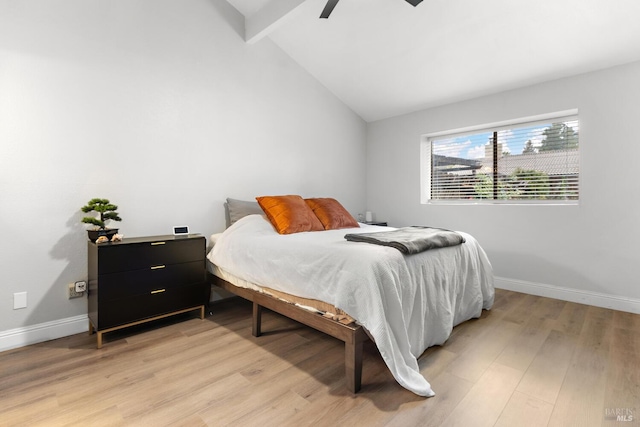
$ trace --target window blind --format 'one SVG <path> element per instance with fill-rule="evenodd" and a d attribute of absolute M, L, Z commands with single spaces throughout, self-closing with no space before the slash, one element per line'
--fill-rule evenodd
<path fill-rule="evenodd" d="M 526 121 L 499 127 L 476 130 L 470 133 L 446 134 L 427 139 L 430 145 L 429 160 L 429 200 L 534 202 L 534 203 L 578 201 L 579 197 L 579 121 L 577 116 L 564 116 L 541 121 Z"/>

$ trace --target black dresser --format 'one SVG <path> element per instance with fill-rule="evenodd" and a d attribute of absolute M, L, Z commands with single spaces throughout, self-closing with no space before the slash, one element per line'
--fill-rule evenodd
<path fill-rule="evenodd" d="M 171 235 L 133 238 L 126 238 L 119 242 L 98 244 L 88 241 L 88 312 L 90 333 L 97 332 L 97 347 L 102 348 L 102 334 L 119 329 L 193 310 L 199 309 L 202 320 L 210 297 L 210 287 L 206 280 L 205 256 L 206 244 L 205 238 L 200 235 L 178 236 Z"/>

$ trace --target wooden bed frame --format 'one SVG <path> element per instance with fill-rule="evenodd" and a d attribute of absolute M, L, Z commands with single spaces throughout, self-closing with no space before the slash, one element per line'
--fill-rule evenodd
<path fill-rule="evenodd" d="M 266 294 L 249 289 L 238 287 L 210 273 L 207 273 L 210 283 L 248 300 L 253 302 L 253 312 L 252 335 L 258 338 L 261 334 L 261 316 L 263 307 L 271 310 L 343 341 L 345 345 L 345 368 L 347 389 L 353 393 L 357 393 L 361 388 L 363 344 L 369 338 L 363 327 L 356 324 L 346 325 L 318 314 Z"/>

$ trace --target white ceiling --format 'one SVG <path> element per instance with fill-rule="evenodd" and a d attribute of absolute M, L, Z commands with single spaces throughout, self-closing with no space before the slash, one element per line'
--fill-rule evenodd
<path fill-rule="evenodd" d="M 536 83 L 640 60 L 640 0 L 425 0 L 415 8 L 402 0 L 340 0 L 329 19 L 318 19 L 327 0 L 226 0 L 245 15 L 247 30 L 255 23 L 267 27 L 264 33 L 366 121 L 372 121 L 426 108 Z"/>

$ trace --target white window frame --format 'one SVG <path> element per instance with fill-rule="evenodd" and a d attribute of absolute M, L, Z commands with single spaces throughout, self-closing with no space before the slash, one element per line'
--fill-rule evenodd
<path fill-rule="evenodd" d="M 452 199 L 431 199 L 431 165 L 432 141 L 443 137 L 452 138 L 486 132 L 500 131 L 515 127 L 534 125 L 560 119 L 568 119 L 573 118 L 579 120 L 577 109 L 567 110 L 492 123 L 473 126 L 452 130 L 436 132 L 422 135 L 420 149 L 420 178 L 421 204 L 464 205 L 491 205 L 495 204 L 508 205 L 579 205 L 580 200 L 553 200 L 519 199 L 500 200 L 496 199 L 476 199 L 472 200 Z M 578 175 L 578 187 L 582 189 L 582 173 Z M 579 147 L 578 158 L 582 165 L 582 153 Z"/>

